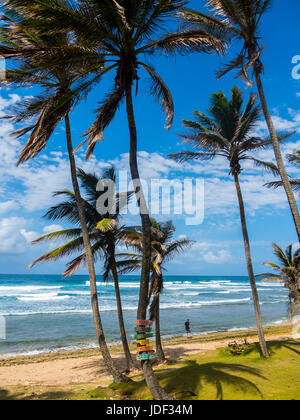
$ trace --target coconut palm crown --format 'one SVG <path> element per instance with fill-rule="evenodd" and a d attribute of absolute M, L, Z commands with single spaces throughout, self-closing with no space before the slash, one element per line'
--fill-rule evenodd
<path fill-rule="evenodd" d="M 228 40 L 228 33 L 233 38 L 242 44 L 242 49 L 235 59 L 233 60 L 217 73 L 218 78 L 222 77 L 230 71 L 236 69 L 239 71 L 238 75 L 246 82 L 248 87 L 253 85 L 252 77 L 249 73 L 252 69 L 261 103 L 262 108 L 272 142 L 277 166 L 287 198 L 294 221 L 296 231 L 300 242 L 300 218 L 299 211 L 290 181 L 284 163 L 274 123 L 272 119 L 265 92 L 261 76 L 264 70 L 262 55 L 265 46 L 262 43 L 260 32 L 260 28 L 266 13 L 273 4 L 273 0 L 203 0 L 205 4 L 213 14 L 204 14 L 195 10 L 183 9 L 181 15 L 186 26 L 190 28 L 199 25 L 205 25 L 214 30 L 219 29 L 221 38 L 223 31 Z"/>
<path fill-rule="evenodd" d="M 177 161 L 182 162 L 193 160 L 211 160 L 218 156 L 226 158 L 229 162 L 230 166 L 230 173 L 239 175 L 242 171 L 243 163 L 247 160 L 251 161 L 257 167 L 261 167 L 277 175 L 278 171 L 276 165 L 271 162 L 265 162 L 255 157 L 255 153 L 272 146 L 272 141 L 269 139 L 264 139 L 253 134 L 256 125 L 261 117 L 261 111 L 259 106 L 257 106 L 257 95 L 251 94 L 247 104 L 243 110 L 243 100 L 242 93 L 239 88 L 235 87 L 232 90 L 232 95 L 230 100 L 227 99 L 223 92 L 217 93 L 211 95 L 211 106 L 207 115 L 199 111 L 193 112 L 195 120 L 183 120 L 183 125 L 188 131 L 184 134 L 180 135 L 184 143 L 192 146 L 195 151 L 184 151 L 180 153 L 170 154 L 169 157 Z M 280 135 L 281 140 L 287 139 L 291 134 Z"/>
<path fill-rule="evenodd" d="M 155 315 L 157 299 L 163 291 L 164 284 L 163 277 L 163 272 L 166 268 L 165 265 L 181 253 L 182 253 L 193 245 L 194 241 L 187 238 L 179 239 L 174 239 L 176 228 L 172 221 L 164 222 L 159 222 L 151 218 L 151 244 L 152 254 L 151 271 L 152 273 L 149 291 L 149 300 L 153 295 L 153 301 L 150 308 L 150 318 L 154 319 Z M 133 249 L 136 253 L 127 253 L 118 255 L 119 259 L 118 264 L 119 273 L 123 274 L 134 271 L 140 268 L 142 263 L 142 244 L 142 227 L 127 227 L 121 233 L 124 242 L 126 246 Z M 125 261 L 121 260 L 126 257 Z"/>
<path fill-rule="evenodd" d="M 86 97 L 93 84 L 99 77 L 99 69 L 103 69 L 103 57 L 96 51 L 86 51 L 82 46 L 78 47 L 78 39 L 64 30 L 57 32 L 40 32 L 35 24 L 29 22 L 46 2 L 26 2 L 23 7 L 7 0 L 4 6 L 5 11 L 9 15 L 2 18 L 2 24 L 0 29 L 1 41 L 0 49 L 8 46 L 10 50 L 10 67 L 7 72 L 7 79 L 3 84 L 15 87 L 24 86 L 34 86 L 39 88 L 39 93 L 32 98 L 27 98 L 7 115 L 15 123 L 22 123 L 21 128 L 14 133 L 18 137 L 30 134 L 27 143 L 20 155 L 18 165 L 36 156 L 47 144 L 58 124 L 64 119 L 65 124 L 66 140 L 70 165 L 72 183 L 74 192 L 73 196 L 76 207 L 81 229 L 77 231 L 77 244 L 84 248 L 88 267 L 93 315 L 98 343 L 107 369 L 117 382 L 125 382 L 129 379 L 118 371 L 110 355 L 106 342 L 99 310 L 96 277 L 92 251 L 76 173 L 76 164 L 73 149 L 70 119 L 70 113 L 79 102 Z M 96 67 L 98 71 L 95 77 L 91 74 Z M 69 252 L 71 246 L 63 248 L 65 253 Z M 57 259 L 52 253 L 52 259 Z"/>
<path fill-rule="evenodd" d="M 13 18 L 6 16 L 2 18 L 5 23 L 0 29 L 2 50 L 7 44 L 11 49 L 11 57 L 6 72 L 6 79 L 2 84 L 15 88 L 36 86 L 40 89 L 39 93 L 33 97 L 28 97 L 13 107 L 5 118 L 9 119 L 16 124 L 21 124 L 21 128 L 12 133 L 18 138 L 28 135 L 27 143 L 19 156 L 18 165 L 36 156 L 44 149 L 59 123 L 65 119 L 79 102 L 86 99 L 88 94 L 100 77 L 104 67 L 103 56 L 94 50 L 87 51 L 77 43 L 77 39 L 71 37 L 67 32 L 40 34 L 37 29 L 26 24 L 21 17 L 21 13 L 18 9 L 14 11 Z M 98 74 L 93 73 L 96 67 L 98 70 Z"/>
<path fill-rule="evenodd" d="M 224 69 L 217 72 L 218 77 L 222 77 L 230 71 L 234 69 L 239 69 L 239 76 L 246 82 L 248 86 L 254 85 L 248 72 L 254 67 L 260 73 L 264 72 L 264 68 L 261 60 L 261 55 L 264 47 L 261 43 L 261 38 L 259 32 L 260 24 L 264 15 L 272 6 L 273 0 L 202 0 L 212 14 L 207 14 L 194 10 L 185 7 L 181 12 L 181 16 L 187 25 L 202 25 L 206 24 L 213 28 L 217 28 L 227 35 L 227 39 L 231 33 L 231 39 L 236 39 L 242 41 L 243 45 L 241 50 L 237 57 L 224 67 Z"/>
<path fill-rule="evenodd" d="M 296 166 L 300 165 L 300 151 L 298 150 L 291 154 L 287 154 L 286 159 L 287 157 L 288 162 Z M 294 178 L 290 178 L 290 183 L 292 187 L 295 192 L 300 192 L 300 179 Z M 277 189 L 278 188 L 283 187 L 283 185 L 282 181 L 276 181 L 268 183 L 265 185 L 269 188 L 273 188 Z"/>
<path fill-rule="evenodd" d="M 199 111 L 194 112 L 195 120 L 184 120 L 183 125 L 189 130 L 181 136 L 184 142 L 192 145 L 195 151 L 184 151 L 169 156 L 179 162 L 194 160 L 211 160 L 218 156 L 228 160 L 230 168 L 230 174 L 234 177 L 240 212 L 247 266 L 254 304 L 261 349 L 264 356 L 269 357 L 263 329 L 258 293 L 255 281 L 246 219 L 245 206 L 239 179 L 239 176 L 243 169 L 243 164 L 246 160 L 253 162 L 256 166 L 261 167 L 276 174 L 278 173 L 277 167 L 271 162 L 265 162 L 255 157 L 254 152 L 272 146 L 272 140 L 259 138 L 253 134 L 254 129 L 260 118 L 261 112 L 257 104 L 257 96 L 252 93 L 244 109 L 242 92 L 235 86 L 232 90 L 232 95 L 230 101 L 222 92 L 211 95 L 211 105 L 208 116 Z M 279 138 L 283 140 L 289 135 Z"/>
<path fill-rule="evenodd" d="M 280 265 L 270 262 L 264 262 L 263 264 L 271 268 L 277 272 L 277 274 L 269 273 L 263 273 L 256 277 L 264 277 L 263 281 L 273 281 L 284 282 L 285 288 L 289 290 L 289 298 L 290 302 L 294 302 L 295 307 L 298 313 L 300 313 L 300 248 L 293 252 L 293 245 L 288 246 L 285 252 L 280 248 L 277 244 L 273 243 L 274 253 L 279 261 Z"/>
<path fill-rule="evenodd" d="M 121 209 L 127 205 L 132 193 L 119 193 L 112 196 L 109 184 L 115 185 L 116 176 L 115 169 L 111 167 L 103 171 L 101 180 L 94 174 L 84 172 L 81 168 L 76 172 L 81 184 L 85 198 L 80 197 L 87 226 L 93 261 L 101 260 L 104 264 L 103 281 L 111 279 L 114 281 L 120 330 L 128 371 L 134 366 L 127 340 L 118 278 L 116 266 L 115 251 L 121 239 L 118 224 Z M 52 221 L 63 220 L 78 226 L 78 228 L 67 229 L 47 234 L 35 240 L 33 244 L 49 241 L 57 241 L 68 240 L 65 244 L 51 251 L 34 261 L 29 267 L 30 268 L 38 263 L 52 261 L 73 255 L 78 255 L 67 264 L 67 268 L 64 273 L 64 277 L 70 277 L 78 270 L 81 265 L 87 263 L 87 256 L 82 231 L 80 227 L 80 217 L 74 192 L 65 190 L 55 193 L 55 196 L 64 196 L 66 200 L 51 208 L 45 216 Z"/>
<path fill-rule="evenodd" d="M 121 193 L 114 195 L 112 203 L 103 203 L 107 207 L 99 206 L 99 198 L 105 195 L 107 190 L 105 183 L 109 180 L 115 182 L 116 178 L 115 169 L 112 167 L 103 171 L 100 181 L 103 188 L 99 187 L 99 179 L 96 174 L 88 173 L 81 169 L 78 169 L 77 174 L 84 192 L 82 201 L 88 228 L 89 236 L 91 242 L 94 261 L 100 260 L 104 261 L 105 270 L 103 276 L 106 281 L 111 275 L 111 247 L 114 249 L 121 240 L 118 224 L 121 209 L 130 199 L 131 193 Z M 41 262 L 49 262 L 79 253 L 76 258 L 69 262 L 64 273 L 64 277 L 72 276 L 86 261 L 86 256 L 80 225 L 80 221 L 74 193 L 71 191 L 65 190 L 54 193 L 54 196 L 66 198 L 66 200 L 49 209 L 45 216 L 48 220 L 57 221 L 62 220 L 79 226 L 78 228 L 66 229 L 50 233 L 35 240 L 33 244 L 49 241 L 57 241 L 68 240 L 68 242 L 42 256 L 29 265 L 29 269 Z"/>
<path fill-rule="evenodd" d="M 177 32 L 171 29 L 170 22 L 185 2 L 178 0 L 129 0 L 79 1 L 75 3 L 71 1 L 49 0 L 39 1 L 33 0 L 30 9 L 26 0 L 11 0 L 6 3 L 6 14 L 14 14 L 16 9 L 24 14 L 18 16 L 23 25 L 34 28 L 43 34 L 65 32 L 80 42 L 81 47 L 86 49 L 88 59 L 90 53 L 96 51 L 105 57 L 106 68 L 99 67 L 101 78 L 104 74 L 114 72 L 114 82 L 110 91 L 97 111 L 97 119 L 86 133 L 88 141 L 88 148 L 87 157 L 90 157 L 96 144 L 103 135 L 103 131 L 111 122 L 128 90 L 135 84 L 137 89 L 142 69 L 147 73 L 152 83 L 150 90 L 152 95 L 157 98 L 167 115 L 167 128 L 171 127 L 174 114 L 174 106 L 171 94 L 167 86 L 147 58 L 155 53 L 172 54 L 176 53 L 185 54 L 194 51 L 209 53 L 216 52 L 220 54 L 225 52 L 224 41 L 219 39 L 211 30 L 199 25 L 196 30 L 192 29 Z M 12 46 L 7 42 L 3 47 L 2 54 L 12 54 L 11 50 Z M 23 53 L 32 54 L 32 48 L 26 48 Z"/>
<path fill-rule="evenodd" d="M 152 275 L 148 293 L 148 302 L 153 295 L 152 303 L 150 307 L 150 319 L 155 321 L 156 351 L 160 360 L 165 360 L 165 356 L 162 344 L 160 326 L 160 297 L 164 286 L 163 271 L 166 270 L 165 264 L 193 245 L 193 241 L 186 238 L 180 239 L 173 239 L 176 229 L 172 222 L 161 222 L 151 219 L 151 271 Z M 142 264 L 143 248 L 142 227 L 132 227 L 124 230 L 122 234 L 126 245 L 134 250 L 136 254 L 120 254 L 117 265 L 120 273 L 126 273 L 134 271 L 141 268 Z"/>

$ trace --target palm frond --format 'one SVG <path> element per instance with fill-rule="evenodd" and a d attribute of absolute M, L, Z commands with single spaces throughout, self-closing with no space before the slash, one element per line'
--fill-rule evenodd
<path fill-rule="evenodd" d="M 279 170 L 277 166 L 274 164 L 275 163 L 262 161 L 260 160 L 252 157 L 248 157 L 249 160 L 253 161 L 256 167 L 261 168 L 262 168 L 268 172 L 272 173 L 273 175 L 278 176 L 279 174 Z"/>
<path fill-rule="evenodd" d="M 161 103 L 162 112 L 166 113 L 167 119 L 166 125 L 166 129 L 170 130 L 173 124 L 174 116 L 174 105 L 172 95 L 167 85 L 157 73 L 154 68 L 150 66 L 143 63 L 138 63 L 147 70 L 152 80 L 151 94 Z"/>
<path fill-rule="evenodd" d="M 289 162 L 295 164 L 300 164 L 300 151 L 296 151 L 292 154 L 288 154 L 287 157 Z"/>
<path fill-rule="evenodd" d="M 73 260 L 67 264 L 67 267 L 63 274 L 64 279 L 65 278 L 73 276 L 78 269 L 79 269 L 82 264 L 86 264 L 86 254 L 84 251 L 84 253 L 80 255 Z M 105 251 L 104 253 L 105 244 L 102 237 L 102 239 L 97 241 L 91 248 L 93 256 L 95 263 L 97 260 L 97 258 L 105 258 Z"/>
<path fill-rule="evenodd" d="M 28 269 L 30 269 L 40 262 L 51 262 L 69 255 L 73 253 L 82 251 L 84 247 L 83 242 L 83 238 L 79 237 L 53 250 L 44 255 L 33 262 L 28 266 Z"/>
<path fill-rule="evenodd" d="M 111 231 L 117 228 L 118 224 L 116 220 L 114 219 L 109 219 L 105 218 L 98 222 L 96 226 L 94 227 L 97 229 L 101 232 L 104 233 Z"/>
<path fill-rule="evenodd" d="M 275 254 L 285 267 L 290 265 L 290 262 L 288 258 L 285 254 L 284 252 L 277 244 L 273 243 L 274 252 Z"/>
<path fill-rule="evenodd" d="M 93 124 L 87 131 L 84 135 L 88 140 L 88 144 L 86 158 L 89 159 L 92 155 L 93 152 L 96 145 L 100 140 L 104 138 L 103 133 L 105 129 L 111 122 L 114 118 L 124 96 L 124 91 L 122 87 L 117 87 L 108 95 L 102 105 L 97 111 L 97 116 L 96 120 Z"/>
<path fill-rule="evenodd" d="M 203 153 L 187 151 L 182 152 L 168 155 L 169 158 L 174 160 L 180 163 L 192 160 L 200 160 L 202 161 L 209 160 L 213 159 L 216 155 L 215 153 Z"/>
<path fill-rule="evenodd" d="M 166 54 L 187 54 L 192 52 L 209 53 L 216 53 L 220 55 L 225 54 L 225 42 L 211 34 L 203 28 L 198 28 L 194 29 L 190 29 L 181 31 L 177 33 L 170 33 L 160 39 L 149 44 L 147 48 L 154 51 L 159 50 Z"/>
<path fill-rule="evenodd" d="M 277 189 L 284 186 L 282 181 L 274 181 L 272 182 L 271 182 L 264 184 L 264 186 L 270 189 Z M 292 186 L 293 190 L 297 192 L 300 191 L 300 179 L 294 179 L 290 180 L 290 185 Z"/>
<path fill-rule="evenodd" d="M 192 248 L 193 244 L 194 246 L 195 241 L 187 239 L 182 239 L 184 240 L 178 240 L 174 241 L 169 244 L 168 244 L 165 255 L 165 260 L 170 260 L 181 253 L 185 252 L 188 249 Z"/>
<path fill-rule="evenodd" d="M 67 230 L 63 230 L 49 233 L 38 238 L 33 241 L 32 242 L 33 245 L 42 242 L 46 241 L 63 240 L 73 238 L 77 238 L 81 236 L 81 229 L 65 229 Z"/>
<path fill-rule="evenodd" d="M 117 261 L 116 264 L 117 270 L 119 275 L 122 275 L 134 272 L 140 269 L 142 265 L 142 259 L 139 260 L 135 259 L 128 259 L 124 261 Z"/>

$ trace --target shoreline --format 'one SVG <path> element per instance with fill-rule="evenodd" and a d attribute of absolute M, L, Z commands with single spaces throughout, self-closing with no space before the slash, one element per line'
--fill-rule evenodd
<path fill-rule="evenodd" d="M 97 343 L 91 341 L 90 343 L 69 345 L 67 344 L 64 346 L 51 349 L 33 350 L 28 350 L 14 352 L 0 353 L 0 367 L 3 361 L 9 361 L 17 359 L 32 359 L 50 355 L 58 356 L 62 354 L 71 354 L 85 352 L 97 351 L 99 348 Z M 251 331 L 251 336 L 256 331 L 256 327 L 242 328 L 238 328 L 238 327 L 222 331 L 215 331 L 199 332 L 192 334 L 194 339 L 203 340 L 209 340 L 209 337 L 216 337 L 224 335 L 228 335 L 231 338 L 239 337 L 239 334 L 247 336 L 247 332 Z M 175 340 L 185 340 L 185 332 L 180 334 L 171 334 L 162 336 L 162 341 L 165 343 L 172 342 Z M 263 328 L 266 330 L 270 329 L 283 327 L 292 325 L 290 320 L 281 320 L 267 325 Z M 121 341 L 114 340 L 106 343 L 112 352 L 115 349 L 122 349 Z M 129 339 L 128 342 L 132 349 L 135 349 L 135 342 Z"/>
<path fill-rule="evenodd" d="M 232 380 L 223 382 L 224 399 L 300 399 L 300 359 L 295 357 L 299 352 L 300 341 L 291 340 L 292 334 L 291 325 L 276 327 L 269 327 L 265 329 L 268 346 L 273 356 L 269 359 L 261 359 L 256 331 L 252 329 L 240 331 L 236 334 L 230 333 L 211 334 L 204 336 L 196 336 L 191 340 L 180 338 L 164 340 L 164 349 L 168 361 L 154 367 L 155 371 L 163 386 L 169 386 L 175 397 L 190 385 L 191 381 L 194 385 L 195 397 L 190 399 L 216 399 L 216 390 L 211 381 L 211 375 L 221 375 L 221 380 L 228 377 Z M 0 363 L 0 400 L 142 400 L 151 398 L 140 370 L 132 370 L 128 377 L 133 380 L 128 384 L 116 385 L 108 373 L 99 351 L 68 352 L 24 359 L 16 359 Z M 246 337 L 251 346 L 251 352 L 239 358 L 228 355 L 226 349 L 228 342 Z M 126 366 L 121 346 L 113 348 L 112 356 L 116 367 L 123 372 Z M 208 378 L 208 383 L 203 387 L 202 378 Z M 234 371 L 234 375 L 226 373 L 226 368 L 231 373 L 231 365 Z M 261 374 L 257 376 L 258 368 Z M 179 374 L 182 380 L 178 381 Z M 134 351 L 137 346 L 132 346 Z M 256 393 L 252 393 L 255 387 Z"/>
<path fill-rule="evenodd" d="M 101 355 L 98 347 L 88 347 L 88 348 L 69 350 L 64 349 L 47 352 L 34 355 L 18 355 L 11 357 L 2 357 L 0 353 L 0 366 L 1 367 L 31 364 L 70 359 L 96 357 Z M 257 339 L 257 328 L 250 328 L 248 329 L 238 329 L 230 331 L 211 333 L 205 333 L 192 336 L 192 339 L 187 339 L 184 335 L 170 337 L 166 338 L 162 338 L 163 345 L 167 347 L 172 346 L 196 344 L 221 343 L 223 342 L 226 346 L 226 341 L 238 339 Z M 284 320 L 281 324 L 268 326 L 264 328 L 266 336 L 270 338 L 273 336 L 283 336 L 290 337 L 292 333 L 292 324 Z M 109 347 L 112 354 L 122 354 L 122 344 L 112 344 Z M 134 353 L 136 349 L 136 345 L 133 343 L 129 343 L 130 350 Z"/>

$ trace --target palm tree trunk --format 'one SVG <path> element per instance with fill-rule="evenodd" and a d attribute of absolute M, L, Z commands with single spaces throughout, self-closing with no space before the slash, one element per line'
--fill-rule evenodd
<path fill-rule="evenodd" d="M 126 89 L 126 103 L 128 123 L 130 135 L 130 165 L 131 175 L 135 190 L 136 195 L 139 205 L 143 231 L 143 257 L 141 275 L 139 301 L 137 315 L 138 320 L 145 320 L 147 315 L 148 299 L 148 293 L 150 277 L 151 259 L 151 223 L 140 180 L 137 161 L 137 134 L 132 97 L 132 88 L 131 86 Z M 151 361 L 142 361 L 142 366 L 146 382 L 152 395 L 155 400 L 169 400 L 170 396 L 163 390 L 154 374 Z"/>
<path fill-rule="evenodd" d="M 293 303 L 297 314 L 300 314 L 300 293 L 297 285 L 290 293 L 290 297 Z"/>
<path fill-rule="evenodd" d="M 160 323 L 160 297 L 158 296 L 155 321 L 156 327 L 156 350 L 158 357 L 159 360 L 162 361 L 166 360 L 166 358 L 163 349 L 161 340 Z"/>
<path fill-rule="evenodd" d="M 294 299 L 294 303 L 297 314 L 300 314 L 300 297 L 298 297 Z"/>
<path fill-rule="evenodd" d="M 118 275 L 116 267 L 115 255 L 114 254 L 114 249 L 110 249 L 111 269 L 114 281 L 114 285 L 116 297 L 117 304 L 118 318 L 124 353 L 126 360 L 126 366 L 127 364 L 126 370 L 129 372 L 131 368 L 135 367 L 130 351 L 127 339 L 124 321 L 120 291 L 119 284 Z"/>
<path fill-rule="evenodd" d="M 109 373 L 114 379 L 118 383 L 128 382 L 129 380 L 126 376 L 122 375 L 115 366 L 108 349 L 103 330 L 99 308 L 94 261 L 84 212 L 82 204 L 82 200 L 78 183 L 76 172 L 76 165 L 73 150 L 71 133 L 69 115 L 65 116 L 65 123 L 67 142 L 69 157 L 71 172 L 72 182 L 74 190 L 81 227 L 86 254 L 86 258 L 88 266 L 90 285 L 92 308 L 96 333 L 99 345 L 105 365 Z"/>
<path fill-rule="evenodd" d="M 256 316 L 256 320 L 260 345 L 263 356 L 267 358 L 269 357 L 269 353 L 267 347 L 264 334 L 259 300 L 253 268 L 251 254 L 249 238 L 247 228 L 245 212 L 245 208 L 242 194 L 240 186 L 238 174 L 236 172 L 234 176 L 240 211 L 240 215 L 243 234 L 246 259 L 249 278 L 251 286 L 255 312 Z"/>
<path fill-rule="evenodd" d="M 300 314 L 300 297 L 298 296 L 299 297 L 295 298 L 294 302 L 297 313 Z"/>
<path fill-rule="evenodd" d="M 287 174 L 284 164 L 277 135 L 268 107 L 262 83 L 259 69 L 254 65 L 254 71 L 258 90 L 264 114 L 265 118 L 273 145 L 275 157 L 276 157 L 277 165 L 283 184 L 287 197 L 294 221 L 298 237 L 300 243 L 300 218 L 298 209 L 295 197 Z"/>

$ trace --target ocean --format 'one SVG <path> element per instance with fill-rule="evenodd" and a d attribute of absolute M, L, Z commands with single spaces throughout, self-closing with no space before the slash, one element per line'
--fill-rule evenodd
<path fill-rule="evenodd" d="M 87 348 L 96 346 L 94 327 L 90 305 L 88 276 L 75 276 L 68 280 L 63 280 L 61 276 L 49 275 L 0 275 L 0 325 L 6 323 L 6 340 L 0 338 L 0 357 L 12 357 L 18 355 L 32 355 L 54 351 Z M 211 332 L 219 332 L 243 329 L 256 326 L 249 282 L 247 277 L 165 276 L 165 286 L 161 301 L 161 324 L 162 336 L 184 335 L 184 323 L 189 317 L 193 334 L 203 334 Z M 258 283 L 264 325 L 271 325 L 279 323 L 287 319 L 287 303 L 288 293 L 280 283 Z M 100 308 L 107 342 L 111 344 L 120 343 L 120 335 L 118 324 L 113 283 L 103 284 L 99 275 L 98 284 Z M 129 340 L 133 340 L 139 289 L 139 276 L 123 276 L 119 279 L 126 326 Z"/>

